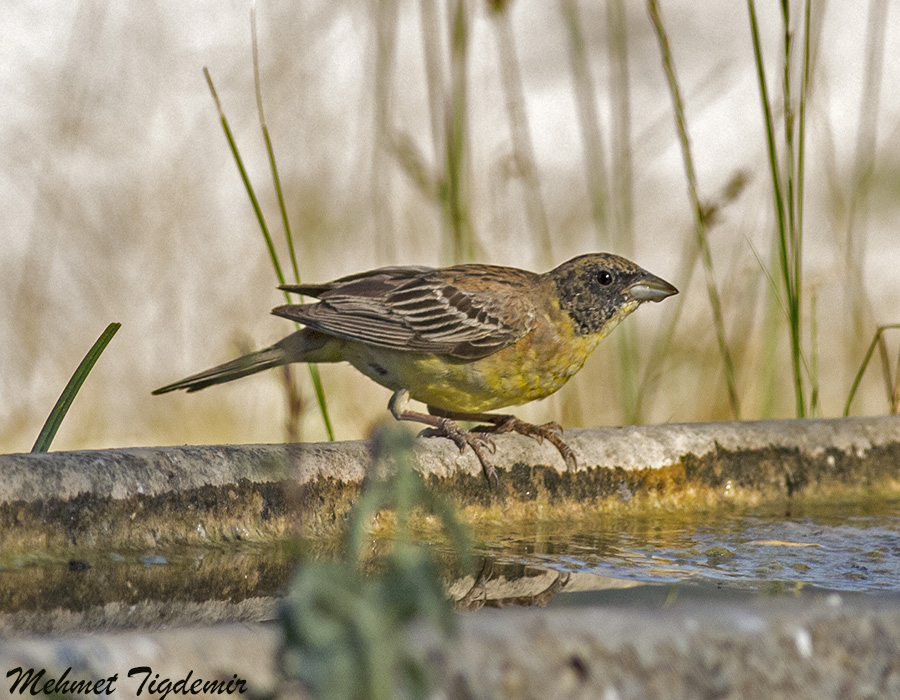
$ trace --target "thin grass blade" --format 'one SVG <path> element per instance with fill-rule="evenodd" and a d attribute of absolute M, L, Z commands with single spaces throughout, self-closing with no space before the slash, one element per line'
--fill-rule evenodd
<path fill-rule="evenodd" d="M 215 102 L 221 123 L 244 185 L 259 223 L 269 254 L 275 268 L 276 274 L 280 285 L 285 285 L 286 281 L 267 225 L 258 200 L 245 168 L 228 122 L 223 110 L 208 69 L 204 66 L 203 71 Z"/>
<path fill-rule="evenodd" d="M 671 95 L 678 133 L 688 185 L 689 195 L 694 212 L 696 237 L 702 263 L 704 268 L 708 298 L 711 306 L 719 351 L 722 358 L 730 406 L 735 419 L 740 419 L 740 404 L 736 384 L 735 369 L 725 330 L 720 298 L 716 284 L 712 257 L 708 241 L 706 219 L 699 197 L 696 175 L 681 93 L 675 71 L 673 59 L 658 0 L 648 0 L 647 5 L 649 15 L 657 37 L 661 53 L 663 68 Z"/>
<path fill-rule="evenodd" d="M 900 328 L 900 324 L 889 324 L 878 327 L 865 355 L 862 363 L 853 381 L 844 409 L 843 414 L 845 417 L 849 415 L 850 408 L 863 376 L 882 335 L 886 330 Z"/>
<path fill-rule="evenodd" d="M 44 424 L 32 449 L 33 453 L 49 451 L 50 446 L 75 397 L 95 364 L 104 350 L 121 326 L 118 322 L 110 323 L 85 356 L 70 379 Z"/>
<path fill-rule="evenodd" d="M 259 120 L 265 144 L 283 225 L 295 282 L 300 284 L 300 275 L 291 228 L 277 166 L 274 150 L 267 126 L 263 105 L 259 66 L 256 21 L 256 1 L 251 4 L 251 33 L 254 74 L 254 81 Z M 322 419 L 329 441 L 335 441 L 335 436 L 318 367 L 314 364 L 307 364 Z M 280 281 L 284 284 L 276 252 L 273 247 L 257 204 L 255 204 L 261 226 Z M 252 200 L 254 199 L 241 165 L 239 165 Z M 292 303 L 288 292 L 284 292 L 285 300 Z M 239 157 L 234 147 L 235 157 Z M 230 144 L 234 141 L 229 139 Z"/>

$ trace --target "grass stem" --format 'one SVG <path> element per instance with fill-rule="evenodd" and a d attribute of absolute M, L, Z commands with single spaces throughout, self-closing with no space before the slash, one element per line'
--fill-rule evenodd
<path fill-rule="evenodd" d="M 257 197 L 250 181 L 228 122 L 207 67 L 204 67 L 203 71 L 210 89 L 230 148 L 255 213 L 280 285 L 286 285 L 286 280 L 276 250 Z M 334 441 L 334 431 L 327 408 L 327 404 L 317 366 L 310 364 L 309 369 L 325 427 L 329 440 Z M 267 144 L 269 148 L 270 162 L 276 182 L 276 188 L 280 191 L 280 182 L 275 164 L 274 153 L 267 138 Z M 265 125 L 260 94 L 259 82 L 256 86 L 260 120 L 265 130 Z M 299 273 L 295 258 L 291 259 L 299 282 Z M 285 291 L 285 297 L 290 303 L 290 298 Z M 279 193 L 280 201 L 284 201 Z M 255 72 L 258 80 L 258 71 Z M 255 19 L 253 23 L 255 29 Z"/>
<path fill-rule="evenodd" d="M 720 298 L 716 284 L 712 257 L 708 240 L 706 218 L 699 196 L 696 176 L 686 122 L 683 103 L 667 35 L 662 18 L 658 0 L 647 0 L 648 11 L 660 46 L 663 67 L 673 102 L 677 131 L 681 147 L 690 200 L 694 211 L 694 218 L 696 239 L 705 275 L 707 293 L 712 311 L 719 351 L 723 364 L 731 412 L 736 419 L 740 419 L 740 404 L 737 391 L 734 365 L 726 336 Z"/>
<path fill-rule="evenodd" d="M 471 262 L 475 257 L 476 249 L 474 233 L 470 219 L 469 202 L 470 194 L 468 144 L 468 84 L 469 20 L 466 0 L 455 0 L 450 6 L 450 108 L 446 118 L 448 135 L 446 139 L 445 214 L 450 223 L 453 240 L 453 262 Z"/>
<path fill-rule="evenodd" d="M 849 415 L 850 408 L 866 369 L 877 346 L 884 341 L 882 339 L 885 331 L 891 329 L 900 329 L 900 324 L 885 324 L 887 325 L 878 326 L 875 333 L 853 382 L 846 402 L 844 408 L 843 414 L 845 417 Z M 897 411 L 893 401 L 893 397 L 896 392 L 889 389 L 889 398 L 892 404 L 892 412 Z M 887 383 L 890 388 L 891 380 L 888 373 L 887 379 Z M 884 367 L 888 366 L 883 357 Z M 886 349 L 881 352 L 886 354 Z"/>
<path fill-rule="evenodd" d="M 802 313 L 801 298 L 802 268 L 802 231 L 798 226 L 798 220 L 802 222 L 802 213 L 796 214 L 797 208 L 802 209 L 802 200 L 795 201 L 795 184 L 800 178 L 803 171 L 795 166 L 795 148 L 793 138 L 793 114 L 791 102 L 790 75 L 792 35 L 790 28 L 790 14 L 788 0 L 782 0 L 782 13 L 784 25 L 784 56 L 783 79 L 785 132 L 787 169 L 787 196 L 780 167 L 776 143 L 772 105 L 769 95 L 763 62 L 760 36 L 754 0 L 748 0 L 748 8 L 769 160 L 777 227 L 777 240 L 778 256 L 789 326 L 792 374 L 797 418 L 808 415 L 803 380 L 803 363 L 801 337 Z M 809 42 L 803 42 L 808 56 L 803 63 L 808 66 Z M 802 191 L 802 184 L 797 184 L 798 191 Z"/>

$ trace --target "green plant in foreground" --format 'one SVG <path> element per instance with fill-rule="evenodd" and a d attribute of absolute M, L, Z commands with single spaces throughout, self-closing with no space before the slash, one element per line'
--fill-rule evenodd
<path fill-rule="evenodd" d="M 411 627 L 427 628 L 443 638 L 453 632 L 452 610 L 434 563 L 428 552 L 416 544 L 408 526 L 411 515 L 418 509 L 436 516 L 447 531 L 463 563 L 468 560 L 468 538 L 449 503 L 428 489 L 412 465 L 412 437 L 406 430 L 393 426 L 377 431 L 374 441 L 373 479 L 368 483 L 350 515 L 347 552 L 343 560 L 302 565 L 282 604 L 279 619 L 285 638 L 279 654 L 280 668 L 288 680 L 298 681 L 320 699 L 386 700 L 400 697 L 425 698 L 429 688 L 423 660 L 411 646 L 408 637 Z M 392 508 L 397 518 L 392 551 L 384 558 L 379 576 L 366 578 L 359 567 L 368 524 L 379 511 Z"/>
<path fill-rule="evenodd" d="M 49 451 L 50 445 L 56 434 L 75 397 L 98 359 L 122 324 L 115 322 L 109 325 L 93 345 L 81 362 L 67 384 L 41 430 L 31 452 L 44 452 Z"/>

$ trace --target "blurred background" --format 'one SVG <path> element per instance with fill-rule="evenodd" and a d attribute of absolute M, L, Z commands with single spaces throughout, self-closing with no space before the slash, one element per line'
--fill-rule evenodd
<path fill-rule="evenodd" d="M 480 261 L 544 271 L 580 253 L 603 250 L 625 255 L 681 288 L 679 297 L 642 308 L 605 341 L 583 371 L 555 397 L 516 411 L 524 419 L 585 425 L 795 416 L 798 412 L 767 141 L 748 8 L 745 4 L 661 0 L 662 20 L 684 107 L 709 255 L 705 266 L 659 39 L 645 4 L 623 0 L 371 2 L 261 0 L 256 8 L 261 92 L 303 280 L 315 283 L 381 265 Z M 327 439 L 307 371 L 301 366 L 289 383 L 302 402 L 290 410 L 284 374 L 276 371 L 194 394 L 149 395 L 152 389 L 279 339 L 294 327 L 268 313 L 284 300 L 202 71 L 208 67 L 285 267 L 291 270 L 257 107 L 248 2 L 31 2 L 8 0 L 0 33 L 0 450 L 26 452 L 79 360 L 110 321 L 123 324 L 78 396 L 54 443 L 54 449 L 167 444 Z M 805 110 L 802 271 L 798 288 L 802 402 L 808 414 L 839 416 L 877 325 L 900 322 L 900 63 L 900 8 L 884 0 L 857 3 L 813 2 Z M 337 439 L 359 439 L 384 415 L 389 394 L 343 364 L 320 368 Z M 782 4 L 759 0 L 759 37 L 784 185 L 796 189 L 786 148 Z M 900 331 L 887 332 L 853 402 L 852 413 L 887 413 L 890 405 L 881 359 L 896 373 Z M 795 40 L 789 64 L 790 114 L 797 121 L 803 60 L 804 5 L 793 2 L 789 24 Z M 721 326 L 711 310 L 710 281 L 721 306 Z"/>

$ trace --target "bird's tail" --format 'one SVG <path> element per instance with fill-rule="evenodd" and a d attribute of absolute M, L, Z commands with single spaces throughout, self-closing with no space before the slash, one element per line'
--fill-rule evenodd
<path fill-rule="evenodd" d="M 317 352 L 324 348 L 328 339 L 320 334 L 302 329 L 269 347 L 246 355 L 154 390 L 152 394 L 157 395 L 183 389 L 190 393 L 218 384 L 227 382 L 286 364 L 299 361 L 330 361 Z"/>

